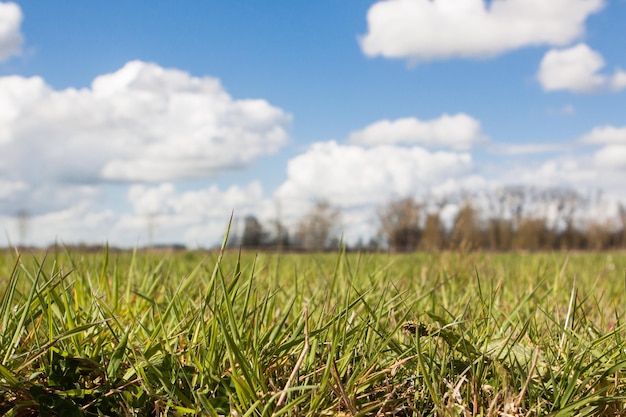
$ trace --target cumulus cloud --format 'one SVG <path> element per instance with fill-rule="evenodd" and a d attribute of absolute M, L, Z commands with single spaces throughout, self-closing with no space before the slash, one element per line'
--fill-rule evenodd
<path fill-rule="evenodd" d="M 229 217 L 234 209 L 235 219 L 232 229 L 234 234 L 240 233 L 238 219 L 250 214 L 254 214 L 263 220 L 274 214 L 271 201 L 265 197 L 261 184 L 256 181 L 244 186 L 232 186 L 225 190 L 215 186 L 189 191 L 178 191 L 173 183 L 165 183 L 155 186 L 135 185 L 130 188 L 127 195 L 132 208 L 132 213 L 122 217 L 116 227 L 121 231 L 134 230 L 145 238 L 149 228 L 153 228 L 155 241 L 184 243 L 190 246 L 213 246 L 219 243 L 221 237 L 225 230 Z"/>
<path fill-rule="evenodd" d="M 572 105 L 565 105 L 565 106 L 560 109 L 559 108 L 559 113 L 563 115 L 572 115 L 576 113 L 575 107 Z"/>
<path fill-rule="evenodd" d="M 0 202 L 5 201 L 14 196 L 19 192 L 25 191 L 28 187 L 27 184 L 22 182 L 8 181 L 0 178 Z"/>
<path fill-rule="evenodd" d="M 580 143 L 591 144 L 621 144 L 626 145 L 626 127 L 617 127 L 609 125 L 594 128 L 592 131 L 586 134 L 579 139 Z"/>
<path fill-rule="evenodd" d="M 499 171 L 498 183 L 502 184 L 519 185 L 542 188 L 547 187 L 563 187 L 579 191 L 584 194 L 591 192 L 602 191 L 615 198 L 626 199 L 626 191 L 623 185 L 623 178 L 626 173 L 626 165 L 622 162 L 626 156 L 626 146 L 616 145 L 614 149 L 603 148 L 590 155 L 580 156 L 568 156 L 560 155 L 553 158 L 532 164 L 510 164 L 504 169 L 500 167 Z"/>
<path fill-rule="evenodd" d="M 351 145 L 342 145 L 333 141 L 316 143 L 304 153 L 290 160 L 287 167 L 287 179 L 275 193 L 283 204 L 288 204 L 293 201 L 306 201 L 325 199 L 341 207 L 351 207 L 383 203 L 392 197 L 415 195 L 420 192 L 428 192 L 432 186 L 439 184 L 448 179 L 467 175 L 473 169 L 472 158 L 469 153 L 449 152 L 444 151 L 430 152 L 420 147 L 402 148 L 384 145 L 367 148 Z"/>
<path fill-rule="evenodd" d="M 579 139 L 580 143 L 592 145 L 605 145 L 594 152 L 593 156 L 594 166 L 601 170 L 618 170 L 623 172 L 618 177 L 624 176 L 626 169 L 626 127 L 618 127 L 608 125 L 596 127 L 588 133 Z"/>
<path fill-rule="evenodd" d="M 489 147 L 489 151 L 495 154 L 506 155 L 524 155 L 559 152 L 565 151 L 568 148 L 564 145 L 554 144 L 498 144 Z"/>
<path fill-rule="evenodd" d="M 21 24 L 23 17 L 20 7 L 14 3 L 0 3 L 0 63 L 12 56 L 20 54 L 23 41 L 23 36 L 20 30 Z"/>
<path fill-rule="evenodd" d="M 197 190 L 178 192 L 174 184 L 170 183 L 164 183 L 156 186 L 136 185 L 131 186 L 127 195 L 134 214 L 142 216 L 160 214 L 166 215 L 170 214 L 183 215 L 188 221 L 195 222 L 214 217 L 226 218 L 235 207 L 244 214 L 261 209 L 265 205 L 263 189 L 260 183 L 255 181 L 245 186 L 232 186 L 224 191 L 215 185 Z"/>
<path fill-rule="evenodd" d="M 611 78 L 610 81 L 610 85 L 613 90 L 618 91 L 626 88 L 626 71 L 619 69 L 614 74 Z"/>
<path fill-rule="evenodd" d="M 170 181 L 186 178 L 214 176 L 224 170 L 246 166 L 261 156 L 277 152 L 288 140 L 289 114 L 261 99 L 233 99 L 216 78 L 194 77 L 183 71 L 163 68 L 153 63 L 132 61 L 116 72 L 96 77 L 90 88 L 54 90 L 39 77 L 8 76 L 0 78 L 0 107 L 4 108 L 0 116 L 0 173 L 14 180 L 39 181 L 44 178 L 49 181 L 89 183 L 106 180 L 117 181 Z"/>
<path fill-rule="evenodd" d="M 578 138 L 575 144 L 588 146 L 585 152 L 571 153 L 572 146 L 564 147 L 557 145 L 495 145 L 490 147 L 492 151 L 498 150 L 505 155 L 517 155 L 534 151 L 544 151 L 554 153 L 547 158 L 535 158 L 532 162 L 526 161 L 522 163 L 505 159 L 490 167 L 491 173 L 481 172 L 488 178 L 493 179 L 493 184 L 508 185 L 518 185 L 541 188 L 546 187 L 563 187 L 573 189 L 585 194 L 591 192 L 602 191 L 613 198 L 626 199 L 626 190 L 623 184 L 623 179 L 626 174 L 626 127 L 618 127 L 607 125 L 597 127 Z"/>
<path fill-rule="evenodd" d="M 14 243 L 20 238 L 26 239 L 20 243 L 46 245 L 54 242 L 102 244 L 106 242 L 127 247 L 140 246 L 150 243 L 182 243 L 192 247 L 200 246 L 207 247 L 219 244 L 224 233 L 231 213 L 235 210 L 235 221 L 233 225 L 233 235 L 240 233 L 238 219 L 252 213 L 264 221 L 275 215 L 272 202 L 265 196 L 261 185 L 257 181 L 246 185 L 234 186 L 224 189 L 214 185 L 190 191 L 180 191 L 171 182 L 154 185 L 131 185 L 125 195 L 131 211 L 122 211 L 118 208 L 107 207 L 102 201 L 84 195 L 80 198 L 68 199 L 63 205 L 44 212 L 28 211 L 26 236 L 20 236 L 19 227 L 15 212 L 0 215 L 0 227 Z M 55 192 L 64 193 L 63 188 L 56 187 Z"/>
<path fill-rule="evenodd" d="M 588 16 L 600 10 L 604 4 L 603 0 L 501 0 L 487 2 L 483 0 L 383 0 L 373 4 L 367 14 L 368 32 L 359 39 L 362 50 L 369 57 L 403 58 L 418 62 L 445 59 L 456 57 L 479 57 L 492 56 L 524 47 L 542 45 L 565 45 L 581 37 L 585 31 L 584 23 Z"/>
<path fill-rule="evenodd" d="M 622 177 L 626 172 L 626 162 L 626 143 L 621 145 L 609 145 L 600 149 L 594 153 L 594 161 L 597 167 L 604 169 L 613 169 L 622 171 Z"/>
<path fill-rule="evenodd" d="M 110 231 L 115 224 L 118 214 L 110 209 L 105 209 L 86 201 L 67 201 L 64 207 L 46 213 L 25 211 L 22 220 L 18 220 L 15 213 L 0 215 L 0 225 L 7 239 L 6 243 L 32 245 L 49 245 L 57 242 L 71 244 L 79 243 L 98 244 L 104 244 L 111 235 Z M 131 245 L 134 240 L 129 240 Z"/>
<path fill-rule="evenodd" d="M 0 214 L 14 215 L 18 210 L 24 210 L 33 215 L 40 215 L 61 210 L 79 203 L 94 207 L 106 204 L 106 190 L 98 185 L 82 184 L 57 184 L 49 182 L 43 177 L 40 183 L 31 183 L 6 179 L 0 180 Z"/>
<path fill-rule="evenodd" d="M 464 113 L 453 115 L 445 114 L 435 120 L 422 121 L 416 118 L 403 118 L 392 121 L 386 120 L 379 121 L 351 134 L 348 141 L 353 144 L 369 146 L 388 144 L 420 145 L 430 147 L 445 147 L 457 150 L 467 150 L 477 144 L 485 142 L 488 138 L 482 133 L 480 122 Z"/>
<path fill-rule="evenodd" d="M 565 90 L 577 93 L 590 93 L 605 90 L 617 91 L 626 87 L 626 73 L 618 70 L 613 76 L 604 75 L 599 72 L 605 67 L 605 61 L 601 54 L 583 43 L 564 49 L 553 49 L 547 52 L 542 59 L 537 76 L 538 80 L 545 91 Z"/>

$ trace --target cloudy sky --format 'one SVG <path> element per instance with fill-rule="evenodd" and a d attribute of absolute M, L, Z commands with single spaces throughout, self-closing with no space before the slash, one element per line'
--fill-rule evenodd
<path fill-rule="evenodd" d="M 290 225 L 313 202 L 324 198 L 343 210 L 342 224 L 347 240 L 367 239 L 375 229 L 375 209 L 392 198 L 495 189 L 504 185 L 563 186 L 586 192 L 601 190 L 606 196 L 626 201 L 626 0 L 417 0 L 279 2 L 268 0 L 130 2 L 126 0 L 46 2 L 29 0 L 0 3 L 0 224 L 7 243 L 108 243 L 124 246 L 176 242 L 195 247 L 218 243 L 232 209 L 239 219 L 251 213 L 266 221 L 278 216 Z"/>

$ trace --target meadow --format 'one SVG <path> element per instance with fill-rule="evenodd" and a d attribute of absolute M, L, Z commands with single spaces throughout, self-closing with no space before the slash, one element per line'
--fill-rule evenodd
<path fill-rule="evenodd" d="M 625 311 L 626 257 L 623 253 L 572 253 L 512 254 L 448 252 L 404 254 L 291 254 L 187 251 L 167 254 L 149 251 L 84 253 L 60 250 L 43 254 L 20 254 L 8 250 L 0 256 L 0 414 L 8 416 L 194 416 L 513 416 L 626 415 L 626 330 L 623 320 Z"/>

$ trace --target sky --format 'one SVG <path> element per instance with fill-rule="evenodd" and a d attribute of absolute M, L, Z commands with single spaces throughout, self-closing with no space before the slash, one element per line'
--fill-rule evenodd
<path fill-rule="evenodd" d="M 409 196 L 423 199 L 487 192 L 508 186 L 561 187 L 601 196 L 602 214 L 610 218 L 618 201 L 626 202 L 626 16 L 626 0 L 422 0 L 210 1 L 200 0 L 143 2 L 123 0 L 46 2 L 29 0 L 0 3 L 0 224 L 7 244 L 47 245 L 53 242 L 103 244 L 131 247 L 157 243 L 180 243 L 192 247 L 212 247 L 220 241 L 232 212 L 237 220 L 253 214 L 265 223 L 277 217 L 290 227 L 317 201 L 325 200 L 342 210 L 341 232 L 349 243 L 375 235 L 377 210 L 388 201 Z M 451 199 L 444 211 L 452 214 L 459 205 Z"/>

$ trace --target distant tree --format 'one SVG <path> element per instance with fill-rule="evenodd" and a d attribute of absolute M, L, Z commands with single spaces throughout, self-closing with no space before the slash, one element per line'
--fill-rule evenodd
<path fill-rule="evenodd" d="M 512 244 L 515 231 L 521 220 L 524 207 L 523 204 L 527 191 L 525 188 L 517 186 L 508 186 L 495 190 L 489 199 L 489 211 L 485 234 L 487 247 L 492 250 L 511 250 Z"/>
<path fill-rule="evenodd" d="M 340 214 L 339 210 L 331 206 L 329 202 L 325 200 L 320 200 L 313 207 L 300 221 L 297 226 L 297 240 L 298 244 L 302 249 L 309 250 L 318 251 L 326 249 L 336 238 L 336 231 L 338 227 L 340 219 Z"/>
<path fill-rule="evenodd" d="M 387 241 L 392 250 L 401 251 L 416 250 L 419 244 L 423 233 L 420 227 L 420 218 L 423 207 L 410 197 L 405 198 L 391 201 L 385 206 L 378 210 L 378 217 L 380 225 L 380 233 Z"/>
<path fill-rule="evenodd" d="M 545 218 L 521 218 L 513 243 L 513 247 L 517 249 L 534 251 L 539 250 L 548 250 L 553 248 L 555 243 L 555 237 L 548 227 L 547 222 Z"/>
<path fill-rule="evenodd" d="M 513 223 L 511 220 L 500 218 L 491 218 L 488 223 L 486 234 L 487 235 L 488 245 L 491 250 L 511 250 L 514 234 Z"/>
<path fill-rule="evenodd" d="M 270 231 L 267 245 L 274 248 L 279 251 L 286 248 L 289 248 L 291 244 L 289 232 L 282 220 L 282 207 L 280 199 L 274 199 L 275 214 L 275 218 L 270 221 L 269 228 Z"/>
<path fill-rule="evenodd" d="M 291 244 L 288 230 L 284 224 L 279 220 L 277 219 L 270 222 L 270 230 L 272 231 L 267 243 L 268 248 L 270 246 L 280 250 L 285 248 L 289 248 L 290 244 Z"/>
<path fill-rule="evenodd" d="M 482 245 L 482 231 L 478 219 L 478 213 L 468 200 L 462 206 L 455 220 L 450 239 L 452 248 L 463 250 L 474 250 L 480 248 Z"/>
<path fill-rule="evenodd" d="M 618 245 L 622 247 L 626 247 L 626 206 L 622 203 L 620 203 L 618 212 L 619 214 L 619 220 L 621 228 L 620 233 L 618 231 L 618 238 L 617 240 L 619 241 Z"/>
<path fill-rule="evenodd" d="M 558 244 L 559 248 L 564 250 L 580 248 L 584 245 L 584 238 L 575 225 L 575 215 L 577 211 L 582 210 L 589 205 L 589 200 L 575 191 L 563 188 L 553 188 L 545 191 L 547 202 L 556 206 L 557 214 L 556 234 L 558 238 Z"/>
<path fill-rule="evenodd" d="M 445 232 L 445 228 L 440 217 L 440 213 L 429 213 L 426 217 L 421 243 L 421 247 L 426 250 L 435 251 L 443 249 L 445 245 L 445 241 L 446 237 Z"/>
<path fill-rule="evenodd" d="M 244 248 L 258 248 L 262 246 L 265 242 L 266 235 L 261 224 L 255 216 L 251 215 L 244 218 L 244 227 L 243 234 L 241 240 L 241 246 Z"/>
<path fill-rule="evenodd" d="M 604 223 L 593 222 L 586 228 L 586 238 L 588 242 L 589 249 L 596 250 L 603 250 L 607 249 L 612 245 L 614 245 L 618 242 L 613 242 L 613 234 L 611 230 L 610 224 Z"/>

